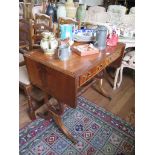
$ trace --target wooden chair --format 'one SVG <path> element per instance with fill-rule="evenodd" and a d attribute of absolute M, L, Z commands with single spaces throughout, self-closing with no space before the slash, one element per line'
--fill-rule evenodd
<path fill-rule="evenodd" d="M 44 31 L 52 31 L 52 17 L 50 16 L 45 15 L 41 14 L 36 14 L 35 16 L 35 20 L 29 19 L 29 22 L 23 19 L 20 20 L 19 25 L 19 47 L 19 87 L 24 90 L 25 93 L 28 100 L 29 114 L 29 115 L 32 120 L 36 119 L 35 112 L 35 111 L 37 108 L 37 107 L 35 108 L 32 103 L 32 100 L 39 101 L 37 98 L 32 97 L 32 90 L 33 86 L 30 81 L 29 78 L 26 66 L 25 65 L 24 59 L 23 56 L 24 52 L 27 52 L 35 47 L 39 47 L 39 43 L 41 39 L 41 33 Z"/>
<path fill-rule="evenodd" d="M 44 27 L 48 29 L 48 27 L 52 28 L 52 16 L 49 16 L 45 14 L 40 13 L 36 13 L 38 14 L 35 14 L 35 18 L 34 23 L 37 24 L 46 24 L 44 25 L 40 25 L 42 26 L 46 26 Z M 39 28 L 40 28 L 40 27 L 39 26 Z"/>
<path fill-rule="evenodd" d="M 113 89 L 115 90 L 116 88 L 120 87 L 122 80 L 123 74 L 123 70 L 125 67 L 133 69 L 135 69 L 135 39 L 127 37 L 126 39 L 119 39 L 119 41 L 125 43 L 126 45 L 125 50 L 124 54 L 125 53 L 124 57 L 123 57 L 121 65 L 116 70 L 114 81 Z M 131 28 L 134 32 L 135 22 L 135 15 L 133 14 L 126 14 L 128 15 L 124 15 L 121 19 L 121 22 L 120 29 L 123 25 L 125 28 L 123 29 L 127 30 Z M 120 79 L 119 77 L 120 74 Z M 119 82 L 118 80 L 119 78 Z"/>
<path fill-rule="evenodd" d="M 21 66 L 25 65 L 25 63 L 24 59 L 23 54 L 19 53 L 19 66 Z"/>
<path fill-rule="evenodd" d="M 63 24 L 73 24 L 75 30 L 76 29 L 80 29 L 81 28 L 81 24 L 80 21 L 77 21 L 71 18 L 67 18 L 59 17 L 58 22 L 58 27 L 57 36 L 60 37 L 60 25 Z"/>
<path fill-rule="evenodd" d="M 35 47 L 40 47 L 40 41 L 42 37 L 41 33 L 45 31 L 49 31 L 51 32 L 53 31 L 52 26 L 52 17 L 44 14 L 35 14 L 35 18 L 34 22 L 31 18 L 29 21 L 30 27 L 30 49 L 37 48 Z"/>
<path fill-rule="evenodd" d="M 29 80 L 28 74 L 27 71 L 24 60 L 23 55 L 24 53 L 29 51 L 30 49 L 30 29 L 29 31 L 30 27 L 29 22 L 24 19 L 20 19 L 19 22 L 19 87 L 24 90 L 26 96 L 28 100 L 28 105 L 30 118 L 33 120 L 36 118 L 35 114 L 35 110 L 36 110 L 33 106 L 32 101 L 32 97 L 31 95 L 33 86 L 32 85 Z M 35 98 L 33 98 L 36 101 L 40 101 Z"/>
<path fill-rule="evenodd" d="M 19 22 L 19 50 L 22 54 L 24 52 L 21 50 L 24 50 L 28 51 L 29 50 L 30 42 L 30 33 L 29 32 L 30 26 L 28 21 L 24 19 L 20 19 Z"/>
<path fill-rule="evenodd" d="M 135 51 L 128 51 L 130 52 L 126 52 L 124 57 L 123 58 L 121 65 L 119 68 L 117 68 L 114 81 L 114 86 L 113 88 L 115 91 L 116 87 L 119 88 L 122 82 L 123 73 L 123 69 L 126 68 L 135 69 Z M 120 76 L 119 82 L 118 80 L 119 74 Z"/>
<path fill-rule="evenodd" d="M 19 2 L 19 13 L 20 19 L 31 19 L 32 17 L 32 13 L 33 3 L 29 2 L 24 2 L 26 1 L 22 2 Z"/>
<path fill-rule="evenodd" d="M 41 95 L 37 95 L 37 97 L 33 95 L 32 96 L 33 92 L 34 91 L 32 91 L 34 87 L 31 83 L 29 79 L 29 77 L 26 66 L 24 60 L 23 54 L 19 53 L 19 63 L 20 61 L 19 66 L 19 86 L 23 91 L 24 89 L 24 92 L 28 101 L 28 106 L 29 116 L 31 120 L 37 119 L 36 118 L 35 112 L 41 105 L 42 107 L 43 102 L 42 101 L 44 97 L 43 94 L 39 88 L 37 92 L 38 93 Z M 33 101 L 35 101 L 37 104 L 35 107 L 32 102 Z"/>
<path fill-rule="evenodd" d="M 31 95 L 32 87 L 31 83 L 30 83 L 27 71 L 25 64 L 24 66 L 20 66 L 19 69 L 19 87 L 24 90 L 26 96 L 28 100 L 29 114 L 29 115 L 31 119 L 32 120 L 36 119 L 35 112 L 32 102 L 32 99 Z"/>
<path fill-rule="evenodd" d="M 24 90 L 26 96 L 28 100 L 28 104 L 30 117 L 33 121 L 35 119 L 35 115 L 34 110 L 32 103 L 32 99 L 30 93 L 31 95 L 32 86 L 29 80 L 27 71 L 24 60 L 23 54 L 29 50 L 30 42 L 29 27 L 30 29 L 29 24 L 29 22 L 24 19 L 20 19 L 19 22 L 19 87 Z"/>
<path fill-rule="evenodd" d="M 37 6 L 33 6 L 32 11 L 32 18 L 35 19 L 35 15 L 38 14 L 43 13 L 43 6 L 41 5 Z"/>

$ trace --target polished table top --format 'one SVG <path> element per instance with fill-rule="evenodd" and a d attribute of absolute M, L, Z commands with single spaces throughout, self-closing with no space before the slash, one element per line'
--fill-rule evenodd
<path fill-rule="evenodd" d="M 95 54 L 87 56 L 84 56 L 82 57 L 78 55 L 73 51 L 72 52 L 70 59 L 66 61 L 60 61 L 58 57 L 55 55 L 50 56 L 45 54 L 41 51 L 41 49 L 32 50 L 32 52 L 26 54 L 27 57 L 45 65 L 56 70 L 63 72 L 71 76 L 75 77 L 80 75 L 90 68 L 97 65 L 98 64 L 102 61 L 109 58 L 114 57 L 114 55 L 118 52 L 116 51 L 120 51 L 120 49 L 124 47 L 124 44 L 122 43 L 118 43 L 118 45 L 113 47 L 107 46 L 107 48 L 99 53 L 100 54 Z"/>

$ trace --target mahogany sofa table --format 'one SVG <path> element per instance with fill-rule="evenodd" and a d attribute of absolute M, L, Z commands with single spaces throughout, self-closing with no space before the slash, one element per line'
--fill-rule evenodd
<path fill-rule="evenodd" d="M 46 94 L 45 101 L 48 107 L 48 114 L 46 118 L 49 119 L 53 117 L 56 123 L 65 135 L 74 143 L 76 143 L 76 141 L 64 125 L 61 119 L 61 115 L 63 114 L 64 110 L 64 105 L 67 105 L 72 108 L 76 108 L 77 104 L 77 97 L 90 85 L 94 82 L 97 76 L 100 77 L 100 75 L 105 68 L 110 65 L 115 64 L 119 66 L 121 62 L 124 52 L 125 44 L 121 43 L 118 43 L 117 46 L 111 47 L 107 46 L 107 48 L 98 54 L 87 56 L 82 57 L 78 55 L 73 51 L 71 56 L 69 60 L 65 61 L 60 61 L 56 55 L 50 56 L 43 53 L 41 49 L 36 49 L 24 54 L 25 61 L 27 68 L 30 80 L 32 84 L 40 88 Z M 58 103 L 57 105 L 52 105 L 48 103 L 48 95 L 52 96 L 57 99 Z M 99 83 L 102 84 L 102 78 Z M 103 94 L 106 95 L 104 92 L 103 90 Z"/>

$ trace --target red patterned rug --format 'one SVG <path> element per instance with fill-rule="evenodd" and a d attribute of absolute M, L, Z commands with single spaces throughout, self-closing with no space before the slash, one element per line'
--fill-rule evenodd
<path fill-rule="evenodd" d="M 53 120 L 49 121 L 46 121 L 42 119 L 38 119 L 33 122 L 20 130 L 19 139 L 19 145 L 20 155 L 134 155 L 135 149 L 135 132 L 134 128 L 124 121 L 112 114 L 106 111 L 102 108 L 97 106 L 86 99 L 82 97 L 78 97 L 78 106 L 76 109 L 66 108 L 65 112 L 63 116 L 63 121 L 68 129 L 72 134 L 78 141 L 77 145 L 72 144 L 61 132 L 57 127 Z"/>

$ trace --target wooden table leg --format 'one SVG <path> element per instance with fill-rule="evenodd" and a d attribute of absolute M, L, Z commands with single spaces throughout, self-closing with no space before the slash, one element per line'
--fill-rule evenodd
<path fill-rule="evenodd" d="M 41 113 L 36 114 L 42 118 L 49 120 L 52 118 L 53 118 L 55 122 L 58 126 L 61 131 L 65 134 L 65 136 L 75 144 L 77 143 L 77 141 L 71 134 L 65 126 L 61 118 L 61 116 L 64 112 L 64 104 L 60 102 L 57 103 L 57 106 L 56 104 L 54 105 L 49 104 L 48 101 L 48 97 L 49 96 L 45 95 L 46 96 L 44 100 L 48 108 L 48 110 L 45 115 Z"/>
<path fill-rule="evenodd" d="M 99 73 L 97 73 L 99 74 L 95 77 L 99 79 L 99 90 L 95 88 L 95 90 L 101 94 L 102 95 L 106 97 L 111 101 L 112 99 L 110 95 L 104 90 L 103 85 L 103 80 L 104 70 L 102 71 Z"/>
<path fill-rule="evenodd" d="M 100 93 L 104 96 L 108 98 L 110 100 L 112 100 L 111 96 L 104 90 L 102 86 L 103 86 L 103 79 L 100 79 L 99 84 Z"/>
<path fill-rule="evenodd" d="M 32 99 L 30 93 L 31 95 L 32 86 L 30 85 L 28 85 L 24 87 L 24 91 L 27 97 L 28 101 L 29 113 L 29 117 L 30 115 L 31 120 L 35 120 L 36 118 L 34 108 L 32 103 Z"/>
<path fill-rule="evenodd" d="M 58 115 L 53 112 L 54 111 L 49 110 L 50 113 L 55 121 L 55 122 L 63 133 L 65 134 L 67 138 L 73 142 L 75 145 L 77 142 L 77 141 L 71 134 L 65 126 L 61 118 L 62 117 Z"/>

